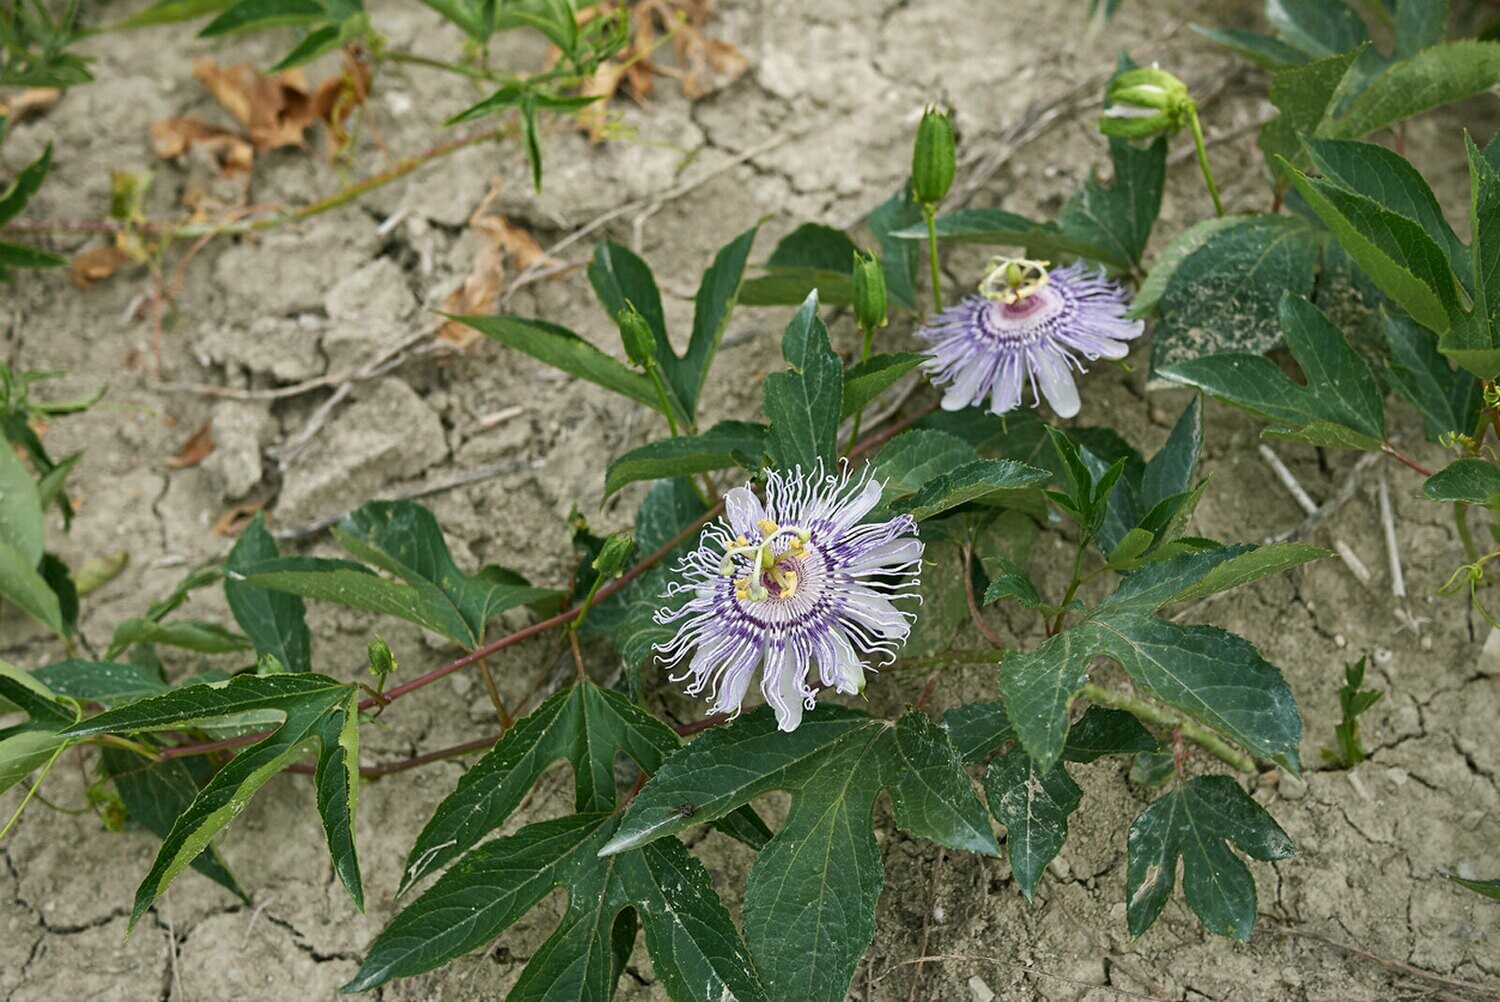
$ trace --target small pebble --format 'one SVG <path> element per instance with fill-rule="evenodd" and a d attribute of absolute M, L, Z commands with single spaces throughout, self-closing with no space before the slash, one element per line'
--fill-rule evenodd
<path fill-rule="evenodd" d="M 992 1002 L 997 997 L 991 988 L 978 976 L 969 978 L 968 987 L 975 1002 Z"/>

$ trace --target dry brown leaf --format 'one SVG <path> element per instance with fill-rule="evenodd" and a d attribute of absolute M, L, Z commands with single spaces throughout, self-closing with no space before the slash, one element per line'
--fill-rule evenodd
<path fill-rule="evenodd" d="M 329 133 L 328 159 L 333 161 L 340 155 L 352 138 L 344 126 L 344 122 L 356 107 L 365 106 L 368 100 L 371 80 L 371 66 L 350 46 L 342 51 L 343 72 L 320 83 L 312 96 L 312 105 L 315 116 L 323 122 Z"/>
<path fill-rule="evenodd" d="M 60 89 L 35 87 L 26 89 L 16 95 L 0 100 L 0 117 L 8 118 L 12 125 L 22 123 L 47 111 L 59 100 L 61 93 Z"/>
<path fill-rule="evenodd" d="M 175 158 L 184 154 L 193 146 L 201 146 L 210 152 L 224 174 L 248 173 L 253 166 L 254 150 L 251 144 L 241 135 L 194 118 L 185 117 L 164 120 L 152 123 L 150 129 L 153 148 L 157 155 L 165 159 Z"/>
<path fill-rule="evenodd" d="M 181 469 L 195 466 L 202 462 L 212 451 L 214 447 L 211 426 L 211 422 L 206 421 L 165 463 L 170 469 Z"/>
<path fill-rule="evenodd" d="M 132 257 L 114 243 L 89 249 L 75 257 L 71 269 L 71 279 L 78 288 L 85 289 L 113 274 L 117 269 L 132 262 Z"/>
<path fill-rule="evenodd" d="M 213 524 L 212 531 L 215 535 L 236 537 L 245 529 L 256 514 L 263 510 L 266 501 L 250 503 L 243 503 L 230 508 L 221 515 Z"/>
<path fill-rule="evenodd" d="M 247 63 L 223 68 L 208 57 L 200 57 L 193 64 L 193 74 L 225 109 L 243 126 L 257 154 L 287 146 L 305 146 L 304 131 L 317 119 L 305 75 L 299 67 L 271 77 L 263 74 Z"/>
<path fill-rule="evenodd" d="M 524 270 L 535 264 L 552 263 L 530 232 L 498 216 L 485 213 L 499 193 L 501 184 L 497 181 L 468 219 L 468 227 L 474 234 L 478 246 L 469 275 L 444 301 L 444 312 L 462 315 L 488 315 L 495 312 L 505 281 L 505 261 L 508 256 L 517 270 Z M 472 328 L 455 321 L 446 321 L 436 337 L 461 349 L 467 349 L 479 340 L 480 334 Z"/>

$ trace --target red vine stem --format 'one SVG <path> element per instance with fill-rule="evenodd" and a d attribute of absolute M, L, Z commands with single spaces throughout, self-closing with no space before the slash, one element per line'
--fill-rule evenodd
<path fill-rule="evenodd" d="M 1384 452 L 1424 477 L 1433 477 L 1433 472 L 1400 452 L 1388 442 L 1383 442 L 1381 447 Z"/>

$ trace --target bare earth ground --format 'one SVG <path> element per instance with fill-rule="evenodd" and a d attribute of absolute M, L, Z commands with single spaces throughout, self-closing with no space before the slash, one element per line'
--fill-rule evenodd
<path fill-rule="evenodd" d="M 656 268 L 674 330 L 686 331 L 698 275 L 719 243 L 769 213 L 756 260 L 800 220 L 845 223 L 886 197 L 905 173 L 913 118 L 927 99 L 952 100 L 969 159 L 963 178 L 1000 156 L 974 202 L 1045 215 L 1105 156 L 1085 106 L 1120 47 L 1176 70 L 1202 95 L 1227 202 L 1242 210 L 1264 198 L 1252 136 L 1264 83 L 1182 24 L 1246 22 L 1245 3 L 1131 0 L 1103 40 L 1084 39 L 1082 1 L 724 3 L 714 29 L 752 59 L 752 71 L 731 88 L 691 106 L 668 84 L 645 112 L 619 102 L 639 141 L 592 146 L 574 134 L 548 138 L 546 193 L 533 198 L 514 147 L 479 146 L 439 162 L 348 209 L 254 242 L 217 241 L 192 261 L 165 336 L 165 381 L 262 388 L 352 370 L 416 330 L 468 270 L 474 247 L 462 224 L 497 175 L 506 181 L 500 207 L 549 244 L 623 202 L 641 201 L 602 231 L 636 246 Z M 1496 663 L 1480 656 L 1486 629 L 1455 600 L 1430 599 L 1462 556 L 1445 511 L 1417 499 L 1418 478 L 1394 464 L 1389 471 L 1410 600 L 1393 599 L 1371 473 L 1312 542 L 1346 541 L 1374 575 L 1365 586 L 1333 559 L 1217 599 L 1192 612 L 1245 634 L 1286 671 L 1306 716 L 1305 781 L 1268 777 L 1256 793 L 1299 844 L 1299 857 L 1273 867 L 1256 863 L 1262 921 L 1247 946 L 1207 936 L 1179 898 L 1140 942 L 1128 940 L 1123 903 L 1125 828 L 1148 799 L 1110 762 L 1079 769 L 1087 795 L 1068 844 L 1032 907 L 1023 902 L 1003 861 L 948 857 L 899 833 L 877 808 L 887 872 L 877 937 L 850 996 L 860 1000 L 1117 999 L 1389 1000 L 1466 992 L 1401 972 L 1400 963 L 1500 991 L 1500 908 L 1440 879 L 1445 868 L 1486 876 L 1500 870 Z M 488 345 L 465 357 L 419 357 L 356 390 L 285 470 L 267 452 L 299 430 L 326 392 L 269 405 L 166 391 L 153 383 L 150 325 L 131 316 L 147 282 L 136 270 L 80 294 L 60 275 L 26 275 L 3 304 L 7 355 L 14 366 L 70 369 L 69 390 L 111 383 L 108 404 L 49 433 L 56 453 L 88 446 L 74 480 L 82 505 L 71 535 L 52 538 L 70 562 L 128 549 L 130 569 L 86 602 L 82 633 L 98 648 L 115 626 L 227 543 L 209 527 L 239 497 L 270 498 L 280 527 L 344 510 L 385 489 L 508 461 L 504 475 L 430 499 L 461 563 L 504 562 L 547 584 L 563 584 L 571 558 L 564 519 L 575 502 L 600 529 L 626 525 L 639 492 L 599 509 L 605 460 L 659 432 L 640 409 Z M 450 761 L 367 785 L 358 825 L 370 910 L 359 916 L 331 877 L 305 777 L 278 777 L 230 829 L 221 849 L 255 901 L 247 907 L 196 875 L 184 876 L 127 943 L 124 917 L 157 844 L 146 834 L 108 835 L 92 814 L 66 815 L 33 805 L 0 852 L 0 993 L 16 1000 L 331 998 L 389 915 L 402 856 L 463 766 Z M 55 140 L 58 165 L 30 217 L 85 220 L 105 214 L 110 170 L 158 169 L 152 216 L 172 214 L 187 174 L 152 159 L 147 124 L 173 115 L 218 113 L 189 74 L 195 55 L 268 65 L 284 40 L 261 38 L 216 49 L 172 29 L 96 40 L 98 78 L 13 135 L 6 158 L 20 163 Z M 1255 424 L 1211 404 L 1206 464 L 1215 479 L 1194 528 L 1221 539 L 1260 539 L 1296 525 L 1303 516 L 1257 454 Z M 423 691 L 365 731 L 366 765 L 488 734 L 494 728 L 484 691 L 463 673 Z M 378 993 L 386 999 L 500 999 L 562 908 L 558 894 L 485 952 Z M 381 75 L 373 101 L 389 149 L 403 156 L 437 141 L 436 122 L 474 100 L 463 80 L 422 71 Z M 713 418 L 755 416 L 761 374 L 777 368 L 781 312 L 739 310 L 708 392 Z M 1186 396 L 1144 392 L 1141 367 L 1091 375 L 1084 418 L 1155 450 Z M 1322 770 L 1317 750 L 1331 740 L 1343 662 L 1370 653 L 1372 682 L 1390 693 L 1365 720 L 1371 759 L 1352 772 Z M 1493 131 L 1493 106 L 1478 101 L 1411 128 L 1411 149 L 1451 208 L 1464 205 L 1458 127 Z M 564 324 L 617 353 L 615 334 L 577 271 L 518 290 L 506 309 Z M 286 150 L 257 161 L 251 201 L 302 203 L 349 180 L 314 157 Z M 335 676 L 356 672 L 373 617 L 320 605 L 311 610 L 317 661 Z M 417 3 L 372 4 L 393 45 L 446 57 L 459 38 Z M 1345 482 L 1353 457 L 1284 445 L 1286 461 L 1320 501 Z M 714 834 L 695 846 L 736 910 L 750 852 Z M 1201 216 L 1207 201 L 1189 163 L 1176 162 L 1158 238 Z M 405 670 L 418 673 L 451 654 L 414 628 L 380 624 Z M 517 701 L 554 651 L 546 642 L 516 649 L 499 670 L 504 695 Z M 4 657 L 29 667 L 58 652 L 9 609 L 3 625 Z M 945 674 L 931 705 L 994 695 L 992 671 L 976 667 Z M 218 446 L 203 466 L 171 472 L 164 461 L 208 418 Z M 921 679 L 895 674 L 870 686 L 873 711 L 890 714 L 912 699 Z M 639 948 L 618 997 L 665 1000 Z M 48 783 L 54 801 L 81 803 L 84 767 L 68 759 Z M 1057 589 L 1066 544 L 1042 537 L 1031 571 Z M 1394 425 L 1423 462 L 1440 462 L 1411 413 L 1398 409 Z M 703 709 L 666 691 L 652 697 L 681 721 Z M 198 592 L 191 613 L 229 619 L 218 593 Z M 951 258 L 950 279 L 972 282 L 975 253 Z M 537 796 L 524 821 L 562 810 L 559 797 Z M 856 350 L 849 320 L 833 323 L 836 346 Z M 1011 129 L 1041 116 L 1031 141 L 1016 148 Z M 1400 627 L 1397 607 L 1426 620 L 1419 634 Z M 538 51 L 520 42 L 505 54 L 534 66 Z M 1017 642 L 1035 644 L 1036 626 L 1016 617 Z M 883 334 L 897 348 L 910 343 L 905 322 Z M 365 149 L 358 174 L 380 169 L 379 153 Z M 707 177 L 685 194 L 653 202 L 676 185 Z M 615 668 L 602 648 L 591 655 L 601 677 Z M 713 174 L 728 159 L 759 147 L 747 163 Z M 913 988 L 924 925 L 929 956 Z M 585 261 L 592 237 L 563 255 Z M 104 21 L 145 4 L 114 3 Z"/>

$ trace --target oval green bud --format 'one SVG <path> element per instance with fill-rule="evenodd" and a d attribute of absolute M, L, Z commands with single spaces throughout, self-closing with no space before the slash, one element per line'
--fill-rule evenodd
<path fill-rule="evenodd" d="M 956 154 L 954 132 L 947 113 L 930 106 L 925 112 L 918 128 L 912 162 L 912 190 L 917 201 L 925 205 L 935 205 L 945 198 L 953 182 L 956 169 Z"/>
<path fill-rule="evenodd" d="M 866 255 L 856 251 L 852 270 L 853 304 L 858 325 L 863 331 L 871 331 L 887 325 L 887 294 L 885 281 L 880 261 L 874 254 Z"/>
<path fill-rule="evenodd" d="M 367 654 L 371 673 L 379 677 L 394 673 L 397 669 L 396 660 L 387 642 L 377 634 L 367 645 Z"/>
<path fill-rule="evenodd" d="M 1106 96 L 1107 106 L 1097 125 L 1106 136 L 1134 139 L 1178 131 L 1187 123 L 1193 103 L 1186 85 L 1173 75 L 1154 66 L 1138 68 L 1119 74 L 1111 83 Z"/>
<path fill-rule="evenodd" d="M 627 357 L 633 365 L 646 366 L 654 359 L 656 347 L 655 336 L 646 320 L 633 305 L 628 303 L 618 314 L 616 318 Z"/>

